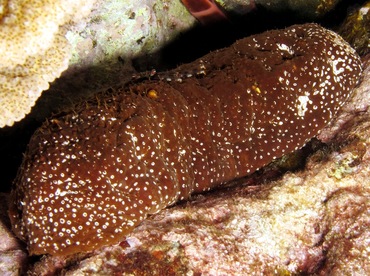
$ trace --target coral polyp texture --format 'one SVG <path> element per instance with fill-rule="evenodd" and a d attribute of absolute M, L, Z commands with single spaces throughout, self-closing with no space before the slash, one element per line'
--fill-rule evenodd
<path fill-rule="evenodd" d="M 275 159 L 299 148 L 326 126 L 345 102 L 358 82 L 362 71 L 360 59 L 352 48 L 338 35 L 315 24 L 293 25 L 286 29 L 270 31 L 239 40 L 229 47 L 213 52 L 193 62 L 166 73 L 167 78 L 161 77 L 138 81 L 128 86 L 116 87 L 80 104 L 70 111 L 55 116 L 46 122 L 32 137 L 12 191 L 9 213 L 13 228 L 18 237 L 27 242 L 30 254 L 68 255 L 74 253 L 91 251 L 102 246 L 122 241 L 127 234 L 150 214 L 155 213 L 179 200 L 188 198 L 192 193 L 206 191 L 233 179 L 250 174 Z"/>
<path fill-rule="evenodd" d="M 84 1 L 83 5 L 80 1 L 62 1 L 34 0 L 32 1 L 7 1 L 0 6 L 0 50 L 2 54 L 0 58 L 0 127 L 11 126 L 14 122 L 22 119 L 31 109 L 43 90 L 49 88 L 49 83 L 59 76 L 67 68 L 70 55 L 69 45 L 64 36 L 64 30 L 60 26 L 73 19 L 77 19 L 89 12 L 94 0 Z"/>

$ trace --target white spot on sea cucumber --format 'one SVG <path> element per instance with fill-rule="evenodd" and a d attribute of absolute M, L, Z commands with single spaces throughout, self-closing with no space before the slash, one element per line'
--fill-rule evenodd
<path fill-rule="evenodd" d="M 294 53 L 294 52 L 290 47 L 285 44 L 283 44 L 277 43 L 278 48 L 282 51 L 286 51 L 290 54 L 293 55 Z"/>
<path fill-rule="evenodd" d="M 310 104 L 313 102 L 309 99 L 308 95 L 304 95 L 306 96 L 300 96 L 298 97 L 298 101 L 297 106 L 296 104 L 298 116 L 303 117 L 304 117 L 305 113 L 308 109 L 307 107 L 307 103 L 311 103 Z"/>
<path fill-rule="evenodd" d="M 336 75 L 340 74 L 344 72 L 344 68 L 342 67 L 341 66 L 338 70 L 337 66 L 339 62 L 344 62 L 346 61 L 340 58 L 337 58 L 339 59 L 333 61 L 332 64 L 333 71 L 334 75 Z"/>
<path fill-rule="evenodd" d="M 64 197 L 67 193 L 66 191 L 61 191 L 61 189 L 59 188 L 55 191 L 55 195 L 58 196 Z"/>

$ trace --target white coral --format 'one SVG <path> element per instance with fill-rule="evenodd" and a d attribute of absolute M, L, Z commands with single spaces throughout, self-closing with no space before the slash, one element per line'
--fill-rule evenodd
<path fill-rule="evenodd" d="M 74 0 L 32 0 L 28 1 L 18 0 L 0 0 L 0 114 L 0 128 L 6 125 L 11 126 L 14 122 L 20 120 L 29 112 L 42 92 L 49 87 L 49 83 L 59 76 L 67 68 L 70 55 L 70 46 L 64 36 L 63 25 L 70 21 L 79 19 L 90 11 L 95 0 L 78 1 Z"/>

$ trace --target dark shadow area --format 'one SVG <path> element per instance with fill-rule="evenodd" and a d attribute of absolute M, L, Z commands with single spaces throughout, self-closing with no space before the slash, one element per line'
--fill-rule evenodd
<path fill-rule="evenodd" d="M 115 63 L 123 65 L 109 71 L 107 65 L 102 64 L 101 67 L 69 69 L 58 79 L 52 83 L 50 89 L 42 94 L 29 115 L 25 119 L 11 127 L 0 128 L 0 149 L 2 182 L 0 188 L 1 192 L 8 192 L 19 167 L 28 142 L 33 133 L 42 123 L 46 118 L 53 114 L 70 107 L 77 102 L 83 100 L 97 92 L 108 88 L 123 84 L 129 81 L 133 72 L 127 69 L 125 59 L 119 59 Z M 172 69 L 181 64 L 189 62 L 215 49 L 229 46 L 237 39 L 269 29 L 283 28 L 290 25 L 311 22 L 297 17 L 291 13 L 285 13 L 273 14 L 260 8 L 244 17 L 232 18 L 229 23 L 205 27 L 199 26 L 185 33 L 180 34 L 177 40 L 155 53 L 136 57 L 133 61 L 133 66 L 137 72 L 148 71 L 154 68 L 158 71 L 164 71 Z M 334 28 L 340 25 L 348 11 L 348 5 L 353 4 L 353 0 L 344 0 L 331 12 L 317 22 L 329 28 Z M 358 1 L 358 5 L 365 2 L 366 1 Z M 102 78 L 96 78 L 103 75 L 108 77 Z"/>
<path fill-rule="evenodd" d="M 262 7 L 258 7 L 246 16 L 240 17 L 235 16 L 228 22 L 206 27 L 199 25 L 195 28 L 185 33 L 181 33 L 177 39 L 160 50 L 159 52 L 144 56 L 140 56 L 133 60 L 133 65 L 138 72 L 147 71 L 154 69 L 158 71 L 164 71 L 175 68 L 181 64 L 190 62 L 212 51 L 220 48 L 227 47 L 237 40 L 247 36 L 260 33 L 267 30 L 284 28 L 294 24 L 301 24 L 311 22 L 315 22 L 325 27 L 333 30 L 337 29 L 344 20 L 349 11 L 366 2 L 366 0 L 360 0 L 354 5 L 353 0 L 344 0 L 339 3 L 335 9 L 328 13 L 322 18 L 314 20 L 300 17 L 300 15 L 288 11 L 286 12 L 274 13 Z"/>

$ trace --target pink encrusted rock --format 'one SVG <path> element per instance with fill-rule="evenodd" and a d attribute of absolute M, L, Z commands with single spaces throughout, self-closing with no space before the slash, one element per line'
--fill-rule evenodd
<path fill-rule="evenodd" d="M 7 215 L 7 209 L 8 195 L 6 194 L 0 193 L 0 275 L 20 275 L 26 271 L 26 267 L 28 263 L 28 255 L 19 241 L 10 230 L 10 222 Z"/>

